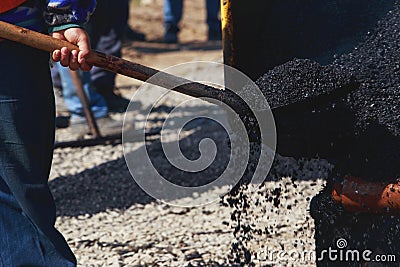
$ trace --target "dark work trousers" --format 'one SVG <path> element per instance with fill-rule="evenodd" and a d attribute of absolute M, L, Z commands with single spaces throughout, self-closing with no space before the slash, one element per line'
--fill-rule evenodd
<path fill-rule="evenodd" d="M 91 19 L 88 26 L 88 32 L 90 36 L 92 48 L 98 51 L 115 56 L 121 57 L 122 39 L 124 31 L 126 27 L 129 14 L 129 0 L 104 0 L 102 1 L 98 1 L 96 10 Z M 100 68 L 94 67 L 91 72 L 93 85 L 97 91 L 106 97 L 111 93 L 115 86 L 115 78 L 116 74 L 106 71 Z"/>
<path fill-rule="evenodd" d="M 0 213 L 0 266 L 76 266 L 75 258 L 62 235 L 54 227 L 56 217 L 55 204 L 48 186 L 48 178 L 51 166 L 53 150 L 55 128 L 54 123 L 55 112 L 54 107 L 54 98 L 49 69 L 49 54 L 44 52 L 6 41 L 1 41 L 0 46 L 0 56 L 1 60 L 0 71 Z"/>

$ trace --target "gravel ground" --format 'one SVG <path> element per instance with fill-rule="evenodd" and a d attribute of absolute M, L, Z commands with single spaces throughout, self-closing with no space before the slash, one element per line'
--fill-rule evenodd
<path fill-rule="evenodd" d="M 296 175 L 296 180 L 275 176 L 260 188 L 248 188 L 243 191 L 250 206 L 238 219 L 231 213 L 235 210 L 230 206 L 226 198 L 220 198 L 210 204 L 192 208 L 185 208 L 168 205 L 152 198 L 139 187 L 130 174 L 125 162 L 122 145 L 107 145 L 81 148 L 67 148 L 55 150 L 50 186 L 54 195 L 58 210 L 57 228 L 63 233 L 78 259 L 80 266 L 236 266 L 235 259 L 239 254 L 234 247 L 245 239 L 235 231 L 238 221 L 243 225 L 251 225 L 254 237 L 248 240 L 246 247 L 252 255 L 252 262 L 257 266 L 280 265 L 289 266 L 295 262 L 282 263 L 266 253 L 271 250 L 283 250 L 314 251 L 314 224 L 308 213 L 309 199 L 320 191 L 324 183 L 325 171 L 317 171 L 321 161 L 305 162 L 283 159 L 277 165 L 275 174 L 282 173 L 291 165 L 289 175 Z M 155 135 L 147 138 L 146 145 L 154 163 L 160 172 L 175 183 L 190 186 L 202 184 L 213 179 L 226 164 L 226 156 L 229 152 L 229 144 L 226 133 L 221 127 L 206 120 L 200 120 L 180 131 L 182 153 L 189 158 L 197 158 L 200 152 L 196 148 L 202 138 L 209 137 L 213 139 L 219 150 L 214 167 L 197 176 L 175 171 L 160 151 L 160 135 Z M 156 129 L 164 120 L 173 106 L 187 97 L 176 94 L 161 103 L 150 116 L 151 123 L 148 129 Z M 188 104 L 184 111 L 174 116 L 193 116 L 210 109 L 210 105 Z M 226 188 L 214 188 L 198 197 L 208 199 L 226 193 Z M 68 129 L 58 130 L 58 140 L 71 139 Z M 133 142 L 128 145 L 132 153 L 145 144 Z M 300 266 L 314 266 L 313 259 L 300 262 Z M 267 196 L 276 194 L 278 187 L 280 194 L 271 201 Z M 176 204 L 187 203 L 188 199 L 176 199 Z M 302 169 L 311 169 L 313 176 Z M 148 104 L 144 98 L 142 107 Z M 143 117 L 137 116 L 138 124 Z"/>
<path fill-rule="evenodd" d="M 137 186 L 125 166 L 121 145 L 116 146 L 98 146 L 89 148 L 59 149 L 55 151 L 52 179 L 50 183 L 58 208 L 57 228 L 63 233 L 76 255 L 81 266 L 231 266 L 233 261 L 231 245 L 237 242 L 233 234 L 235 222 L 231 220 L 231 208 L 218 202 L 201 207 L 191 208 L 173 207 L 156 201 L 148 196 Z M 320 178 L 314 181 L 304 180 L 293 183 L 288 179 L 266 183 L 254 193 L 249 195 L 249 203 L 251 207 L 241 218 L 242 223 L 251 222 L 255 229 L 264 229 L 269 233 L 252 239 L 249 246 L 254 254 L 259 253 L 259 259 L 253 259 L 257 267 L 278 262 L 265 256 L 265 249 L 295 249 L 312 251 L 314 247 L 313 233 L 314 225 L 307 211 L 310 198 L 320 190 L 324 182 Z M 275 206 L 273 202 L 266 201 L 266 196 L 277 188 L 282 189 L 281 203 Z M 313 262 L 303 262 L 302 266 L 313 266 Z"/>

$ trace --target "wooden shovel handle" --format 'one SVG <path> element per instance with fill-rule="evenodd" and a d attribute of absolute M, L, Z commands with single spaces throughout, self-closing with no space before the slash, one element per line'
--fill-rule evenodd
<path fill-rule="evenodd" d="M 142 81 L 146 81 L 155 85 L 182 93 L 190 96 L 207 98 L 209 102 L 215 103 L 208 99 L 214 99 L 223 102 L 235 110 L 238 114 L 247 114 L 249 111 L 247 106 L 241 98 L 228 89 L 222 90 L 203 84 L 191 81 L 187 79 L 175 76 L 164 72 L 113 56 L 91 50 L 86 60 L 90 64 L 112 72 L 120 74 Z M 43 34 L 24 28 L 0 21 L 0 38 L 11 40 L 41 50 L 49 52 L 66 47 L 70 50 L 79 50 L 78 47 L 66 41 L 60 40 L 47 35 Z M 156 78 L 148 80 L 151 76 L 157 74 Z"/>

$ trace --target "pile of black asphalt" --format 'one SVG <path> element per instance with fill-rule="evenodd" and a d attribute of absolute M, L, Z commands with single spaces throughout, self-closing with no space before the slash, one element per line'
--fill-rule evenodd
<path fill-rule="evenodd" d="M 338 176 L 351 175 L 370 180 L 386 180 L 400 178 L 400 117 L 400 23 L 400 14 L 398 4 L 374 28 L 366 34 L 364 41 L 360 43 L 349 53 L 337 57 L 333 64 L 322 66 L 308 59 L 294 59 L 269 71 L 261 77 L 256 82 L 266 97 L 273 111 L 277 125 L 278 143 L 278 153 L 285 155 L 299 157 L 319 157 L 332 159 L 336 163 Z"/>

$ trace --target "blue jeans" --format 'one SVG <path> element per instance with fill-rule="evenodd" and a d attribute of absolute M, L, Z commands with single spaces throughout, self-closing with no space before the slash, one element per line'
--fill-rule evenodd
<path fill-rule="evenodd" d="M 76 266 L 76 259 L 61 234 L 54 227 L 56 216 L 54 201 L 48 186 L 48 179 L 52 159 L 54 139 L 54 100 L 48 62 L 49 54 L 44 52 L 6 41 L 1 41 L 0 46 L 0 57 L 3 63 L 0 67 L 1 78 L 0 83 L 0 266 Z"/>
<path fill-rule="evenodd" d="M 71 119 L 75 119 L 84 121 L 85 119 L 83 110 L 83 106 L 76 92 L 75 87 L 72 81 L 70 74 L 69 68 L 62 67 L 60 63 L 56 63 L 60 76 L 63 91 L 63 95 L 65 103 L 68 109 L 71 113 Z M 92 85 L 91 77 L 90 72 L 84 72 L 80 71 L 80 74 L 85 92 L 88 98 L 90 106 L 94 116 L 97 118 L 105 117 L 108 113 L 108 109 L 104 98 L 98 93 L 94 89 Z"/>
<path fill-rule="evenodd" d="M 166 28 L 173 27 L 171 28 L 179 29 L 178 25 L 182 17 L 183 7 L 183 0 L 165 0 L 164 5 L 164 24 Z M 220 22 L 218 16 L 220 8 L 220 0 L 206 0 L 207 17 L 206 21 L 208 25 L 210 31 L 220 31 L 220 26 L 221 28 Z"/>

